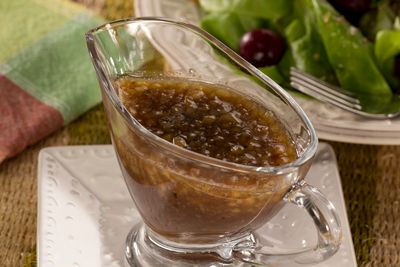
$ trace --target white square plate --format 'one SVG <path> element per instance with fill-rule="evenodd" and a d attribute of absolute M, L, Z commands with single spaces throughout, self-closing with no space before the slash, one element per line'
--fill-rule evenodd
<path fill-rule="evenodd" d="M 38 233 L 37 237 L 38 247 L 38 267 L 45 267 L 106 267 L 118 267 L 125 266 L 124 253 L 125 238 L 131 227 L 139 220 L 139 216 L 131 200 L 120 171 L 113 148 L 109 144 L 99 146 L 76 146 L 52 147 L 43 149 L 39 155 L 38 186 Z M 314 162 L 306 180 L 311 184 L 319 188 L 333 203 L 337 209 L 342 224 L 344 238 L 340 249 L 331 259 L 313 266 L 318 267 L 357 267 L 344 201 L 336 160 L 332 148 L 327 144 L 321 142 Z M 286 205 L 272 220 L 259 230 L 267 239 L 279 240 L 283 247 L 291 247 L 308 246 L 316 242 L 316 233 L 314 227 L 304 211 L 292 205 Z"/>

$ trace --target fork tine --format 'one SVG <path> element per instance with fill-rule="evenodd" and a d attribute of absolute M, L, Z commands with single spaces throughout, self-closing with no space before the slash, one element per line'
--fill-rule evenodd
<path fill-rule="evenodd" d="M 325 100 L 329 99 L 333 104 L 340 103 L 340 106 L 346 106 L 351 109 L 362 110 L 362 108 L 358 99 L 348 94 L 344 94 L 341 92 L 329 87 L 326 85 L 322 84 L 315 78 L 311 77 L 308 75 L 296 70 L 293 68 L 291 68 L 291 76 L 290 78 L 292 86 L 300 91 L 304 91 L 306 88 L 307 93 L 313 92 L 313 96 L 318 99 L 320 99 L 314 95 L 321 95 Z M 343 92 L 344 90 L 339 89 Z"/>
<path fill-rule="evenodd" d="M 322 92 L 312 85 L 308 84 L 301 80 L 299 81 L 295 79 L 291 81 L 291 86 L 296 89 L 323 102 L 327 102 L 331 104 L 339 107 L 346 110 L 351 111 L 361 111 L 361 106 L 358 104 L 351 103 L 346 101 L 347 100 L 340 99 L 334 96 L 330 95 L 326 93 L 320 93 Z"/>
<path fill-rule="evenodd" d="M 309 90 L 309 88 L 308 87 L 304 87 L 296 83 L 292 82 L 291 81 L 291 86 L 296 89 L 303 93 L 312 97 L 320 101 L 332 104 L 333 105 L 343 109 L 346 110 L 353 112 L 358 110 L 353 108 L 349 106 L 336 101 L 326 97 L 325 96 L 315 92 L 316 91 Z"/>
<path fill-rule="evenodd" d="M 313 85 L 321 90 L 326 92 L 329 94 L 334 95 L 342 99 L 349 101 L 353 103 L 358 104 L 360 103 L 356 96 L 352 93 L 344 90 L 340 88 L 329 85 L 323 81 L 319 80 L 312 76 L 296 69 L 292 67 L 290 71 L 291 75 L 292 76 L 302 80 Z"/>
<path fill-rule="evenodd" d="M 388 119 L 400 116 L 400 112 L 399 110 L 392 112 L 386 112 L 386 109 L 381 109 L 381 113 L 370 113 L 364 111 L 356 94 L 331 85 L 312 76 L 292 67 L 290 70 L 290 85 L 294 88 L 303 93 L 321 101 L 326 102 L 343 109 L 370 119 Z M 400 104 L 400 99 L 392 98 L 391 103 L 396 103 Z"/>
<path fill-rule="evenodd" d="M 311 84 L 306 81 L 299 79 L 295 77 L 291 77 L 291 86 L 292 86 L 296 89 L 307 94 L 308 94 L 312 93 L 313 95 L 312 96 L 318 99 L 322 96 L 324 100 L 334 104 L 340 104 L 341 106 L 345 106 L 352 109 L 361 110 L 361 105 L 355 102 L 349 101 L 336 96 L 329 93 L 320 89 L 320 88 Z M 318 97 L 314 96 L 317 95 Z"/>
<path fill-rule="evenodd" d="M 339 92 L 343 94 L 344 95 L 352 96 L 355 97 L 355 94 L 349 91 L 345 90 L 344 90 L 341 88 L 328 83 L 309 74 L 298 69 L 294 67 L 291 67 L 290 70 L 291 74 L 299 74 L 319 84 L 322 84 L 326 86 L 327 87 L 331 88 L 337 92 Z"/>

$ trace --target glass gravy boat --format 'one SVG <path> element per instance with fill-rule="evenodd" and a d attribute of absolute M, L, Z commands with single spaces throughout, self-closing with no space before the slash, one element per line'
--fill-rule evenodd
<path fill-rule="evenodd" d="M 304 112 L 288 93 L 273 81 L 208 33 L 191 24 L 163 18 L 140 18 L 115 21 L 89 31 L 86 35 L 87 44 L 99 81 L 113 142 L 124 178 L 133 200 L 144 222 L 136 225 L 128 235 L 126 243 L 126 258 L 131 266 L 224 266 L 269 265 L 278 266 L 285 264 L 306 266 L 329 258 L 339 249 L 342 235 L 339 219 L 333 206 L 317 189 L 307 184 L 304 180 L 316 152 L 318 141 L 314 128 Z M 252 167 L 219 160 L 181 148 L 153 134 L 141 125 L 122 103 L 114 79 L 127 74 L 133 79 L 157 77 L 162 79 L 179 78 L 223 85 L 227 88 L 245 95 L 256 101 L 274 114 L 290 134 L 296 146 L 298 158 L 290 163 L 276 167 Z M 295 250 L 287 248 L 276 249 L 278 245 L 267 242 L 255 231 L 273 217 L 285 203 L 291 203 L 306 210 L 315 224 L 318 241 L 314 246 Z"/>

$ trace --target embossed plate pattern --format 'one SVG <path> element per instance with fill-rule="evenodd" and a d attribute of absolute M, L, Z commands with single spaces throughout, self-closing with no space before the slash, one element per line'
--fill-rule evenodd
<path fill-rule="evenodd" d="M 124 244 L 126 236 L 130 228 L 140 219 L 126 188 L 112 146 L 108 145 L 101 146 L 77 146 L 55 147 L 46 148 L 41 151 L 39 158 L 38 183 L 38 267 L 45 267 L 107 267 L 124 267 Z M 348 223 L 340 180 L 333 151 L 329 145 L 321 143 L 313 165 L 307 178 L 309 183 L 319 188 L 333 203 L 337 208 L 342 224 L 344 236 L 343 243 L 338 253 L 328 260 L 315 266 L 320 267 L 357 267 Z M 316 234 L 310 220 L 302 210 L 291 205 L 286 205 L 276 216 L 259 231 L 267 239 L 279 240 L 283 247 L 294 247 L 312 245 L 316 239 Z"/>
<path fill-rule="evenodd" d="M 318 133 L 319 138 L 329 140 L 344 142 L 367 144 L 400 145 L 400 118 L 384 120 L 370 120 L 342 110 L 328 104 L 323 104 L 317 101 L 297 97 L 296 99 L 306 112 L 312 121 Z M 195 24 L 199 23 L 201 16 L 201 12 L 196 1 L 180 0 L 134 0 L 136 16 L 155 16 L 166 17 L 185 20 Z M 176 51 L 174 55 L 179 55 L 180 51 Z M 191 42 L 187 42 L 189 50 Z M 173 46 L 168 49 L 173 51 Z M 218 75 L 220 72 L 214 72 Z M 172 36 L 169 37 L 175 40 Z"/>

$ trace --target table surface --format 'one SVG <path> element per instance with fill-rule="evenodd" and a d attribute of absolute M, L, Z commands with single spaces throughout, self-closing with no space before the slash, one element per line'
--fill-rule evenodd
<path fill-rule="evenodd" d="M 329 142 L 333 147 L 337 157 L 355 249 L 359 266 L 400 266 L 400 224 L 397 220 L 400 216 L 400 146 L 383 146 L 363 145 Z M 18 156 L 8 160 L 0 165 L 0 261 L 3 266 L 35 266 L 37 199 L 37 160 L 40 149 L 48 146 L 94 144 L 106 144 L 110 142 L 103 109 L 100 104 L 72 123 L 43 140 L 37 144 L 30 147 Z M 97 11 L 108 20 L 133 16 L 133 0 L 77 0 L 92 9 Z"/>

